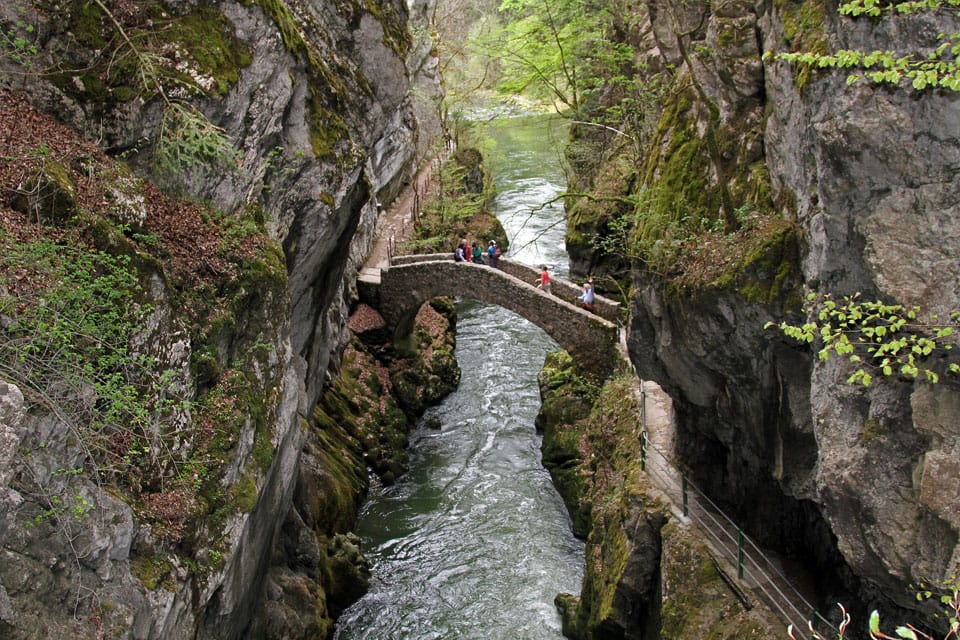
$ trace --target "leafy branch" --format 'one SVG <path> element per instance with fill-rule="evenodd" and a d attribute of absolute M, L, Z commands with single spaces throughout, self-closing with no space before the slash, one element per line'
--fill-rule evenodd
<path fill-rule="evenodd" d="M 774 58 L 794 65 L 815 68 L 834 68 L 855 70 L 847 78 L 848 85 L 865 78 L 877 84 L 899 85 L 904 80 L 909 81 L 912 87 L 917 90 L 942 88 L 960 92 L 960 66 L 957 61 L 960 54 L 960 32 L 945 33 L 940 32 L 928 52 L 915 52 L 905 53 L 888 50 L 861 51 L 857 50 L 840 50 L 829 55 L 810 51 L 773 53 L 768 51 L 764 55 L 765 61 Z M 960 7 L 960 0 L 919 0 L 895 3 L 878 0 L 852 0 L 839 6 L 839 13 L 853 18 L 864 16 L 878 18 L 887 15 L 905 16 L 952 11 Z"/>
<path fill-rule="evenodd" d="M 847 380 L 848 384 L 858 382 L 868 387 L 876 375 L 888 376 L 898 375 L 911 380 L 921 378 L 933 383 L 939 382 L 940 374 L 926 364 L 932 356 L 950 351 L 954 347 L 955 332 L 960 326 L 960 312 L 953 312 L 949 322 L 940 322 L 936 316 L 924 318 L 919 306 L 907 307 L 900 304 L 887 304 L 880 301 L 866 302 L 861 300 L 859 294 L 844 297 L 839 303 L 829 294 L 810 293 L 808 297 L 807 313 L 812 319 L 799 327 L 782 321 L 779 325 L 769 322 L 764 327 L 777 326 L 785 335 L 798 341 L 812 344 L 818 339 L 821 345 L 818 354 L 820 360 L 827 361 L 834 355 L 846 359 L 857 367 Z M 949 372 L 960 373 L 960 364 L 953 362 L 948 365 Z"/>

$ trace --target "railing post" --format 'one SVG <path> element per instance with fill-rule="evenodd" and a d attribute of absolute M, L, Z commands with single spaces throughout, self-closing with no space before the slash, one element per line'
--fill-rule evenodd
<path fill-rule="evenodd" d="M 744 571 L 743 567 L 744 561 L 744 534 L 742 528 L 738 528 L 738 562 L 737 571 L 738 579 L 743 579 Z"/>
<path fill-rule="evenodd" d="M 645 412 L 646 402 L 645 389 L 641 380 L 640 386 L 641 408 L 641 426 L 644 433 L 646 432 L 646 410 Z"/>
<path fill-rule="evenodd" d="M 688 482 L 687 478 L 684 473 L 682 476 L 682 511 L 684 517 L 688 517 L 689 512 L 688 505 Z"/>
<path fill-rule="evenodd" d="M 641 470 L 646 472 L 646 464 L 647 442 L 647 435 L 645 429 L 641 433 L 641 444 L 640 448 L 641 458 Z"/>

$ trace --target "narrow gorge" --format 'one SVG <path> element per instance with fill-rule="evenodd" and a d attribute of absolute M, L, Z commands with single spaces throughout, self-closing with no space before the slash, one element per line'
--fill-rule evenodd
<path fill-rule="evenodd" d="M 938 639 L 949 633 L 937 598 L 917 598 L 919 584 L 955 591 L 960 559 L 960 396 L 952 347 L 959 303 L 960 97 L 951 89 L 847 81 L 845 71 L 786 63 L 780 52 L 937 50 L 937 34 L 960 34 L 956 7 L 852 19 L 821 0 L 559 3 L 416 0 L 11 0 L 0 12 L 0 638 L 332 638 L 337 619 L 370 588 L 370 567 L 355 526 L 371 482 L 390 487 L 408 471 L 410 430 L 462 382 L 456 342 L 457 306 L 445 297 L 422 305 L 407 341 L 395 342 L 361 300 L 358 281 L 391 206 L 412 189 L 443 148 L 474 142 L 457 96 L 456 73 L 500 74 L 501 89 L 534 93 L 512 66 L 530 50 L 498 48 L 484 68 L 458 54 L 495 16 L 514 25 L 535 24 L 561 52 L 557 84 L 536 98 L 564 111 L 570 133 L 549 145 L 566 164 L 567 192 L 513 207 L 521 221 L 458 227 L 456 233 L 495 237 L 521 259 L 542 260 L 577 282 L 593 275 L 601 294 L 620 300 L 626 357 L 618 373 L 601 385 L 561 351 L 549 354 L 539 375 L 541 454 L 586 551 L 580 592 L 558 594 L 548 613 L 569 639 L 786 638 L 785 621 L 721 568 L 713 550 L 651 483 L 640 456 L 639 383 L 655 383 L 673 400 L 673 462 L 759 544 L 798 566 L 819 614 L 836 626 L 842 603 L 854 617 L 846 638 L 866 637 L 866 617 L 878 608 L 885 628 L 909 621 Z M 933 375 L 882 375 L 847 383 L 857 366 L 839 353 L 820 359 L 821 338 L 800 343 L 778 328 L 813 321 L 807 305 L 852 296 L 918 309 L 940 347 L 915 359 Z M 527 254 L 543 233 L 527 210 L 564 207 L 563 247 Z M 406 251 L 454 248 L 437 232 Z M 487 189 L 477 165 L 457 178 Z"/>

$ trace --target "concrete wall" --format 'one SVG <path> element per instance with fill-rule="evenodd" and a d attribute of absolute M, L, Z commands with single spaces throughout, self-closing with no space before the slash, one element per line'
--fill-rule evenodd
<path fill-rule="evenodd" d="M 382 270 L 379 297 L 379 310 L 389 325 L 401 332 L 409 331 L 413 316 L 424 302 L 442 296 L 470 298 L 501 306 L 518 313 L 543 329 L 571 354 L 585 372 L 602 378 L 611 374 L 621 360 L 618 345 L 618 326 L 556 296 L 549 295 L 531 285 L 533 278 L 522 280 L 504 271 L 470 263 L 458 263 L 442 253 L 440 259 L 423 261 L 409 260 Z"/>

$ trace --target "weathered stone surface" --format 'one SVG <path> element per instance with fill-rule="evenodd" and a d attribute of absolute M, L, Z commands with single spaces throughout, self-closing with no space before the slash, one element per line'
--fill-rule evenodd
<path fill-rule="evenodd" d="M 713 282 L 698 290 L 679 290 L 649 272 L 636 273 L 630 337 L 631 357 L 642 377 L 654 379 L 673 396 L 678 420 L 678 447 L 684 461 L 721 503 L 738 512 L 761 541 L 800 554 L 817 572 L 825 612 L 838 600 L 854 607 L 868 601 L 888 612 L 936 625 L 928 610 L 896 611 L 894 607 L 917 608 L 908 584 L 947 577 L 958 565 L 958 493 L 954 480 L 958 434 L 945 424 L 955 422 L 958 390 L 951 381 L 935 387 L 897 380 L 880 382 L 865 390 L 845 384 L 850 371 L 841 361 L 815 362 L 810 350 L 761 329 L 766 321 L 803 321 L 793 308 L 761 304 Z M 702 30 L 692 8 L 657 7 L 649 10 L 655 44 L 640 48 L 661 55 L 659 66 L 678 63 L 681 75 L 693 78 L 717 108 L 721 126 L 731 125 L 737 140 L 755 142 L 724 150 L 728 177 L 750 162 L 762 161 L 781 216 L 799 221 L 804 241 L 799 285 L 840 296 L 857 292 L 921 308 L 942 318 L 960 306 L 956 259 L 960 238 L 960 192 L 953 171 L 959 162 L 960 100 L 953 94 L 872 87 L 864 82 L 847 88 L 841 74 L 815 73 L 801 84 L 789 66 L 757 63 L 763 51 L 784 48 L 788 11 L 800 10 L 789 4 L 698 5 L 704 19 Z M 950 27 L 925 17 L 844 23 L 828 8 L 821 7 L 822 23 L 806 25 L 824 37 L 828 48 L 905 49 L 923 33 L 957 29 L 953 16 Z M 709 109 L 703 103 L 687 110 L 683 125 L 705 131 Z M 724 173 L 713 166 L 703 173 L 708 185 L 723 179 Z M 686 61 L 674 34 L 689 31 Z M 715 55 L 712 47 L 696 49 L 700 38 L 722 48 L 730 55 Z"/>
<path fill-rule="evenodd" d="M 165 639 L 257 637 L 263 626 L 254 617 L 269 582 L 269 612 L 296 610 L 302 592 L 323 590 L 325 577 L 309 570 L 295 576 L 280 569 L 289 563 L 310 567 L 325 550 L 318 538 L 297 534 L 291 561 L 275 546 L 301 480 L 301 455 L 307 434 L 304 427 L 348 340 L 347 315 L 356 292 L 352 284 L 374 237 L 378 205 L 393 198 L 409 177 L 418 144 L 427 150 L 431 141 L 419 138 L 418 113 L 436 131 L 436 112 L 426 108 L 415 112 L 410 89 L 415 77 L 419 95 L 432 99 L 441 94 L 429 40 L 411 42 L 407 2 L 378 2 L 375 15 L 367 3 L 296 0 L 283 3 L 216 3 L 204 6 L 172 0 L 163 6 L 170 19 L 210 10 L 234 48 L 247 54 L 232 80 L 223 79 L 222 92 L 200 71 L 190 71 L 209 94 L 181 95 L 231 138 L 239 151 L 236 170 L 211 171 L 199 166 L 174 176 L 157 174 L 150 155 L 165 103 L 128 98 L 75 71 L 20 83 L 23 73 L 0 74 L 2 85 L 26 91 L 33 103 L 125 158 L 136 173 L 130 188 L 108 194 L 112 215 L 136 231 L 140 222 L 136 179 L 150 179 L 229 214 L 253 211 L 264 218 L 270 235 L 283 247 L 288 279 L 282 292 L 237 282 L 236 333 L 216 335 L 195 380 L 192 376 L 193 345 L 164 296 L 163 274 L 152 273 L 148 288 L 157 306 L 136 348 L 156 347 L 163 362 L 185 373 L 189 384 L 212 384 L 227 365 L 242 367 L 262 396 L 262 427 L 248 416 L 224 465 L 223 493 L 229 497 L 248 490 L 251 507 L 210 520 L 198 536 L 194 565 L 165 553 L 163 533 L 144 525 L 137 511 L 100 489 L 87 473 L 73 474 L 88 459 L 64 423 L 39 410 L 34 417 L 6 411 L 0 425 L 0 457 L 17 447 L 18 465 L 0 465 L 2 513 L 0 517 L 0 635 L 12 637 L 81 637 L 99 619 L 88 603 L 109 601 L 101 616 L 109 636 Z M 55 56 L 68 55 L 73 69 L 103 53 L 88 44 L 98 33 L 77 34 L 75 18 L 81 4 L 67 2 L 62 16 L 12 14 L 4 4 L 3 17 L 37 25 L 38 67 L 54 68 Z M 59 535 L 36 484 L 79 500 L 67 507 L 96 503 L 90 517 L 75 524 L 80 551 L 73 551 Z M 308 614 L 316 620 L 270 615 L 271 637 L 316 637 L 329 631 L 330 615 L 357 592 L 344 586 L 336 606 Z M 359 562 L 347 543 L 333 535 L 334 556 L 345 577 Z M 236 352 L 244 331 L 262 330 L 255 357 Z M 350 514 L 313 513 L 313 519 L 352 519 L 358 490 L 342 507 Z M 431 14 L 431 1 L 410 3 L 418 21 Z M 317 463 L 328 472 L 338 461 L 327 455 Z M 4 55 L 0 67 L 8 71 L 16 62 Z M 190 425 L 188 412 L 176 417 L 180 426 Z M 5 485 L 15 475 L 20 479 L 15 491 Z M 40 525 L 28 530 L 23 522 L 38 518 Z M 23 465 L 23 452 L 39 452 Z M 109 19 L 90 21 L 111 29 Z M 76 593 L 84 596 L 75 612 Z"/>

